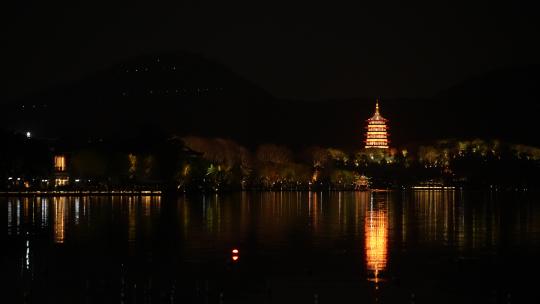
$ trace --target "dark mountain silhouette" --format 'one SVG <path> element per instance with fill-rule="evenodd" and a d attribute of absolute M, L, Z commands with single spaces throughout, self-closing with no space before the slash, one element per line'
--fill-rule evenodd
<path fill-rule="evenodd" d="M 515 68 L 502 69 L 489 72 L 470 79 L 439 93 L 433 100 L 444 107 L 445 116 L 441 116 L 441 123 L 449 123 L 448 118 L 454 118 L 454 128 L 445 136 L 452 136 L 487 137 L 500 138 L 515 142 L 540 145 L 540 141 L 536 133 L 537 128 L 538 114 L 540 110 L 540 65 L 532 65 Z"/>
<path fill-rule="evenodd" d="M 41 136 L 79 136 L 83 137 L 128 136 L 150 129 L 184 133 L 200 133 L 211 136 L 223 136 L 231 134 L 242 134 L 242 139 L 249 140 L 251 135 L 245 131 L 254 118 L 247 114 L 270 105 L 273 99 L 271 95 L 235 74 L 225 67 L 198 55 L 187 53 L 175 53 L 141 57 L 97 73 L 75 83 L 58 87 L 39 93 L 12 104 L 6 110 L 9 114 L 4 122 L 10 127 L 18 129 L 32 129 Z"/>
<path fill-rule="evenodd" d="M 343 100 L 300 101 L 296 100 L 276 100 L 268 93 L 219 64 L 195 54 L 177 53 L 141 57 L 100 72 L 75 83 L 36 94 L 5 109 L 4 127 L 19 130 L 33 130 L 38 137 L 70 137 L 81 139 L 107 137 L 131 137 L 141 133 L 155 132 L 231 138 L 249 146 L 267 142 L 286 144 L 294 148 L 300 148 L 312 145 L 331 146 L 354 149 L 362 147 L 365 122 L 373 113 L 375 97 Z M 391 139 L 395 145 L 444 138 L 497 138 L 518 143 L 540 145 L 540 141 L 535 134 L 540 97 L 539 66 L 499 70 L 470 79 L 426 100 L 381 99 L 381 114 L 390 120 Z"/>

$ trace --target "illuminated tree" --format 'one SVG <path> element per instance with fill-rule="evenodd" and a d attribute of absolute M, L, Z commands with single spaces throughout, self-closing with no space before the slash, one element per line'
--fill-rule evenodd
<path fill-rule="evenodd" d="M 292 154 L 290 150 L 285 147 L 271 144 L 264 144 L 259 146 L 257 150 L 256 155 L 257 160 L 263 162 L 267 162 L 275 164 L 284 164 L 292 160 Z"/>

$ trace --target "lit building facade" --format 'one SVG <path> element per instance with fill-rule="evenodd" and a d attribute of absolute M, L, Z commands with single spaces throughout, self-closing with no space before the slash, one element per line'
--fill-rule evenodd
<path fill-rule="evenodd" d="M 69 181 L 69 177 L 68 175 L 66 163 L 66 159 L 65 155 L 56 155 L 54 158 L 54 183 L 55 187 L 68 185 Z"/>
<path fill-rule="evenodd" d="M 366 149 L 370 148 L 387 149 L 389 148 L 389 139 L 388 128 L 387 124 L 388 120 L 384 118 L 380 115 L 379 108 L 379 104 L 377 99 L 376 105 L 375 112 L 373 116 L 367 120 L 365 147 Z"/>

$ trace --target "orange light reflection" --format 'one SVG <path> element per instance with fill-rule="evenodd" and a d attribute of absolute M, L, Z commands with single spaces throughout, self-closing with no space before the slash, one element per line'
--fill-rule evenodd
<path fill-rule="evenodd" d="M 384 210 L 374 210 L 372 205 L 366 214 L 365 227 L 365 249 L 367 269 L 372 272 L 374 276 L 373 280 L 378 284 L 380 272 L 385 270 L 387 264 L 388 238 L 388 221 L 386 213 Z"/>

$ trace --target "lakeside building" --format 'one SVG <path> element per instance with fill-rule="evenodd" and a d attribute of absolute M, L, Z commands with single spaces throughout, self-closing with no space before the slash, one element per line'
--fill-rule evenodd
<path fill-rule="evenodd" d="M 387 124 L 388 120 L 381 116 L 379 109 L 379 102 L 377 99 L 376 103 L 375 112 L 373 116 L 367 120 L 365 147 L 367 149 L 389 149 L 389 139 L 388 128 Z"/>
<path fill-rule="evenodd" d="M 68 185 L 69 181 L 69 177 L 67 169 L 66 156 L 64 155 L 58 155 L 54 156 L 54 183 L 55 187 Z"/>

